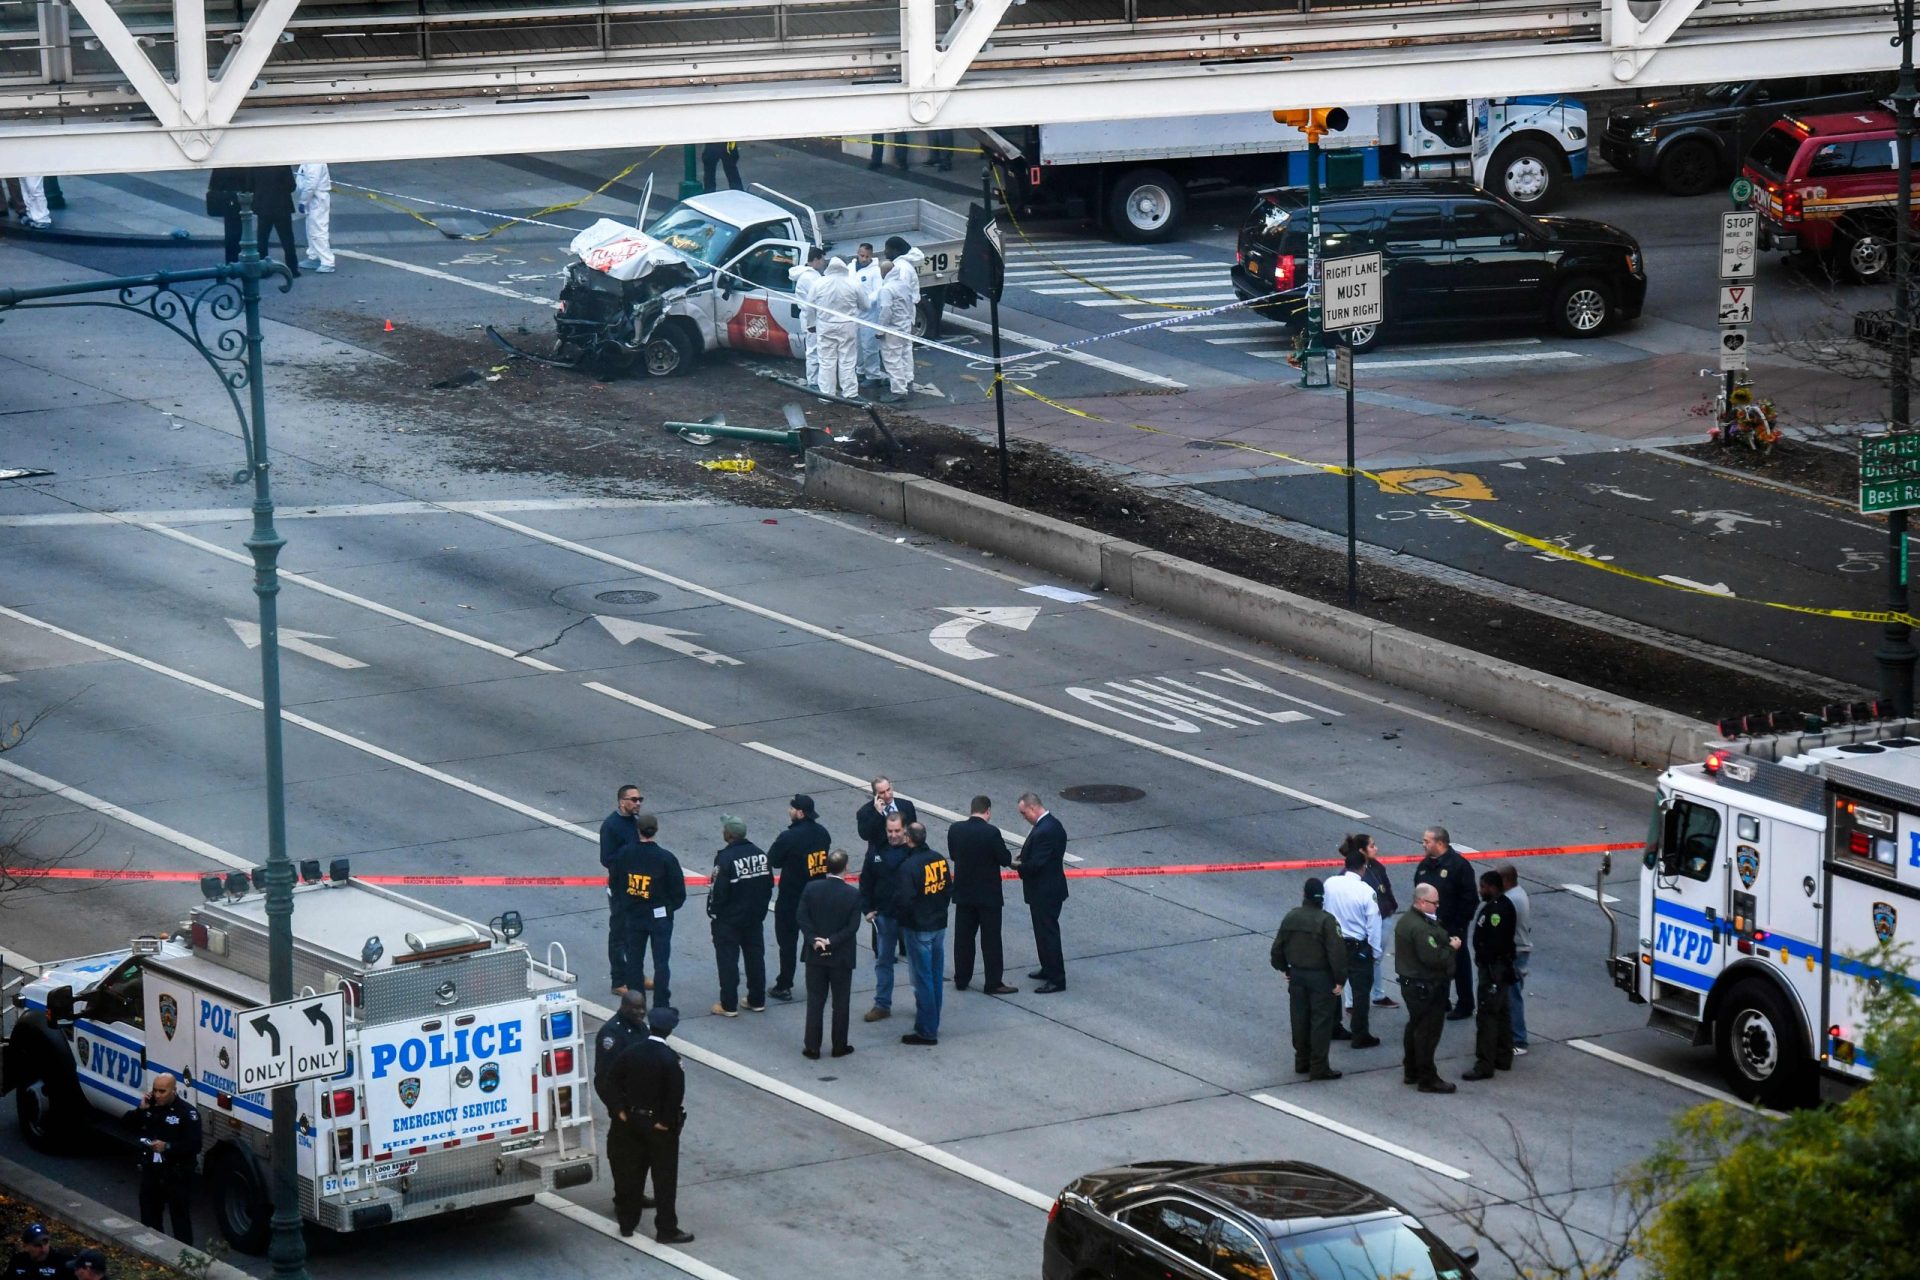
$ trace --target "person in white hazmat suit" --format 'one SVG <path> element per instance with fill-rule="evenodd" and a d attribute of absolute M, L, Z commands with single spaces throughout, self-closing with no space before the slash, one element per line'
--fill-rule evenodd
<path fill-rule="evenodd" d="M 880 351 L 888 385 L 887 392 L 878 398 L 884 401 L 898 400 L 910 394 L 914 369 L 912 333 L 920 292 L 918 263 L 925 255 L 918 249 L 906 247 L 899 257 L 885 256 L 881 259 L 886 265 L 878 306 L 882 324 L 888 332 L 880 334 Z M 896 247 L 890 240 L 889 253 Z"/>
<path fill-rule="evenodd" d="M 330 227 L 331 190 L 330 166 L 324 163 L 304 163 L 296 167 L 296 204 L 304 211 L 308 245 L 303 257 L 314 262 L 316 271 L 323 274 L 336 271 L 336 260 L 331 246 Z"/>
<path fill-rule="evenodd" d="M 870 303 L 862 318 L 874 325 L 879 323 L 879 297 L 884 267 L 876 257 L 871 243 L 863 242 L 857 246 L 857 257 L 850 266 Z M 862 381 L 882 381 L 886 378 L 879 350 L 877 329 L 864 325 L 859 327 L 859 376 Z"/>
<path fill-rule="evenodd" d="M 819 346 L 819 389 L 826 394 L 857 399 L 859 392 L 857 369 L 859 327 L 855 319 L 866 310 L 867 300 L 847 263 L 837 257 L 830 260 L 820 282 L 815 285 L 811 300 L 816 316 L 816 335 Z"/>
<path fill-rule="evenodd" d="M 819 343 L 817 330 L 818 316 L 810 304 L 814 291 L 823 278 L 822 270 L 826 262 L 826 252 L 817 246 L 809 249 L 806 262 L 791 269 L 789 275 L 795 286 L 795 295 L 800 304 L 805 366 L 805 382 L 817 391 L 820 387 Z"/>

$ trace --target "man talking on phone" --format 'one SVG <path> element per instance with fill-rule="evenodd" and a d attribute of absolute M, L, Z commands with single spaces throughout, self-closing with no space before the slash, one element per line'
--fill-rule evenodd
<path fill-rule="evenodd" d="M 163 1213 L 170 1211 L 173 1237 L 190 1246 L 193 1242 L 190 1212 L 192 1177 L 201 1150 L 202 1132 L 199 1110 L 180 1097 L 175 1076 L 163 1072 L 153 1078 L 151 1090 L 138 1107 L 128 1113 L 125 1123 L 137 1133 L 140 1170 L 139 1208 L 143 1225 L 157 1230 L 163 1228 Z"/>

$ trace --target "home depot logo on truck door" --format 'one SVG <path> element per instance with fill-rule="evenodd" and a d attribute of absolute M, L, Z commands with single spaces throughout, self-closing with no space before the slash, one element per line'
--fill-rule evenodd
<path fill-rule="evenodd" d="M 749 296 L 743 300 L 741 307 L 728 321 L 728 347 L 782 356 L 791 355 L 790 336 L 772 316 L 764 297 Z"/>

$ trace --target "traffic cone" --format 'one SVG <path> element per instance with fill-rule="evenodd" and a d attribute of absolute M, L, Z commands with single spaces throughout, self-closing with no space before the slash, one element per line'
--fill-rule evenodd
<path fill-rule="evenodd" d="M 385 319 L 383 332 L 388 333 L 393 333 L 395 328 L 391 319 Z"/>

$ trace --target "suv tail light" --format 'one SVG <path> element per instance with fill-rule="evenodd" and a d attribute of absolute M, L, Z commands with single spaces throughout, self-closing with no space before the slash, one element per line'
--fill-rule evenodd
<path fill-rule="evenodd" d="M 1801 221 L 1804 216 L 1803 196 L 1799 191 L 1788 190 L 1783 197 L 1783 218 L 1787 221 Z"/>
<path fill-rule="evenodd" d="M 1246 260 L 1244 249 L 1236 245 L 1236 265 L 1244 265 Z"/>
<path fill-rule="evenodd" d="M 1295 274 L 1295 256 L 1290 254 L 1276 256 L 1273 271 L 1273 282 L 1276 290 L 1284 291 L 1293 287 Z"/>

